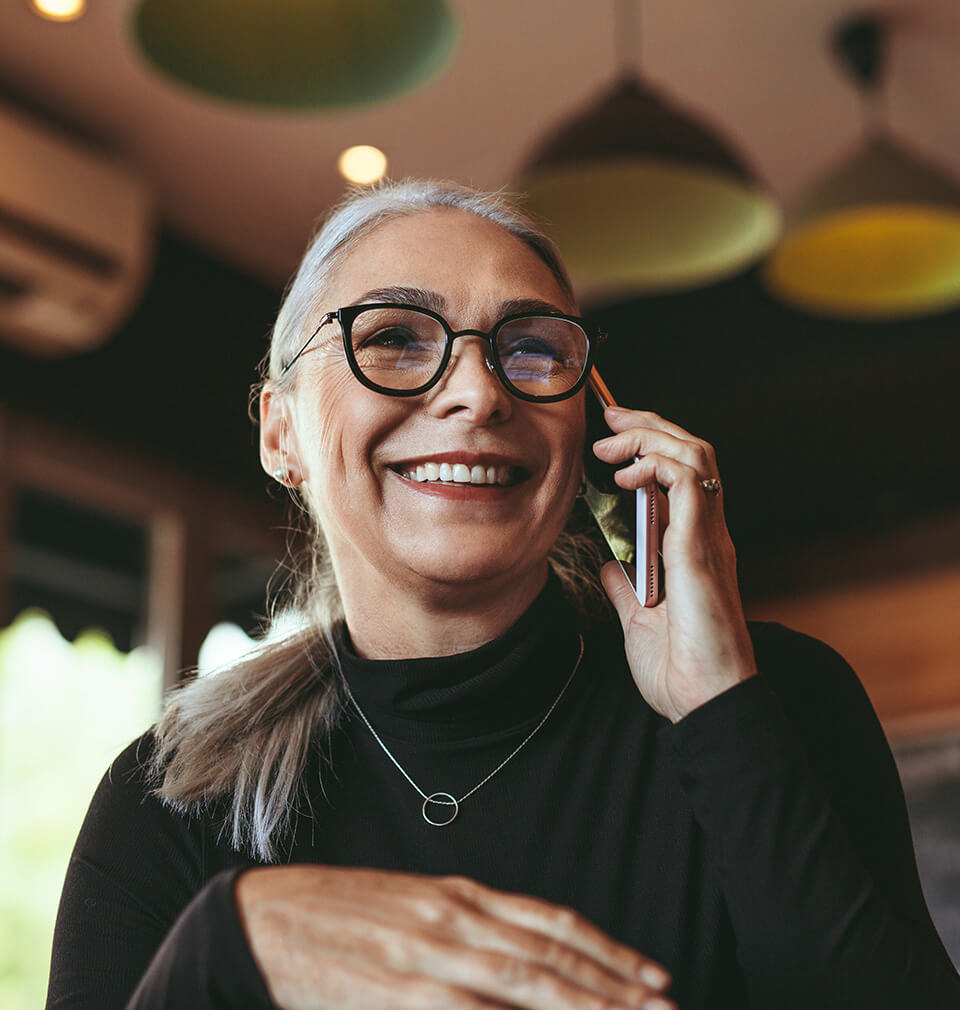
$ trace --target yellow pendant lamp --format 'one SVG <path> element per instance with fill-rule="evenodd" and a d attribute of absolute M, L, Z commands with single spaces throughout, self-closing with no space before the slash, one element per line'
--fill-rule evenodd
<path fill-rule="evenodd" d="M 536 149 L 518 183 L 527 196 L 527 204 L 558 244 L 581 296 L 597 299 L 633 292 L 660 292 L 704 285 L 739 271 L 770 250 L 780 233 L 781 216 L 777 205 L 740 156 L 717 132 L 643 84 L 627 66 L 630 57 L 622 58 L 620 78 L 600 98 L 554 130 Z M 636 0 L 625 0 L 617 7 L 618 44 L 631 44 Z"/>
<path fill-rule="evenodd" d="M 960 186 L 935 167 L 914 156 L 878 128 L 876 114 L 871 112 L 869 140 L 862 148 L 819 181 L 788 214 L 786 236 L 771 257 L 764 272 L 769 285 L 784 300 L 813 313 L 851 318 L 884 319 L 925 315 L 960 304 Z M 885 24 L 876 16 L 860 16 L 840 24 L 833 43 L 842 61 L 860 85 L 869 111 L 874 108 L 881 75 Z"/>
<path fill-rule="evenodd" d="M 456 45 L 457 26 L 444 0 L 242 0 L 139 0 L 133 11 L 133 36 L 149 63 L 169 77 L 203 93 L 231 101 L 273 108 L 311 110 L 352 107 L 391 98 L 417 87 L 446 68 Z"/>

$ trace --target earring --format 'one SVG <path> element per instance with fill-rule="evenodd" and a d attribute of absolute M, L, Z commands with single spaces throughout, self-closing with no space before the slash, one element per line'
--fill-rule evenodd
<path fill-rule="evenodd" d="M 274 480 L 281 484 L 286 484 L 289 472 L 287 467 L 278 467 L 271 473 Z"/>

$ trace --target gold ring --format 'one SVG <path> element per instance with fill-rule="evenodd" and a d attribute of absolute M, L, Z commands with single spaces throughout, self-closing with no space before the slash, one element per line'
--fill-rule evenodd
<path fill-rule="evenodd" d="M 722 488 L 721 480 L 715 478 L 701 480 L 701 486 L 706 494 L 713 496 L 720 495 Z"/>

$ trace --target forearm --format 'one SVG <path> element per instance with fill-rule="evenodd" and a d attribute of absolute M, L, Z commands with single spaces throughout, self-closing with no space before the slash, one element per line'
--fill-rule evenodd
<path fill-rule="evenodd" d="M 254 962 L 237 915 L 234 899 L 234 887 L 237 871 L 229 871 L 216 876 L 186 908 L 165 938 L 126 1006 L 126 1010 L 167 1010 L 172 1007 L 190 1007 L 194 1010 L 269 1010 L 274 1007 L 263 979 Z"/>

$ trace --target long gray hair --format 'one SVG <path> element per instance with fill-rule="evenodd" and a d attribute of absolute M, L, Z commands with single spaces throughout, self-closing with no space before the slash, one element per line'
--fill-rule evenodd
<path fill-rule="evenodd" d="M 154 729 L 155 744 L 147 764 L 156 795 L 169 807 L 186 814 L 221 812 L 224 832 L 237 850 L 265 863 L 283 860 L 280 846 L 289 839 L 293 813 L 306 792 L 303 776 L 313 746 L 322 754 L 343 710 L 344 697 L 331 631 L 344 612 L 322 530 L 312 510 L 298 503 L 309 549 L 289 581 L 288 608 L 301 616 L 301 629 L 280 638 L 268 635 L 255 651 L 221 672 L 189 681 L 170 695 L 163 715 Z M 281 393 L 293 379 L 281 373 L 312 328 L 327 280 L 344 257 L 381 222 L 446 206 L 486 218 L 522 240 L 545 262 L 565 292 L 572 297 L 571 283 L 551 242 L 527 216 L 500 193 L 488 193 L 445 182 L 409 180 L 351 192 L 330 214 L 312 239 L 280 307 L 262 377 Z M 564 531 L 549 558 L 569 600 L 584 614 L 595 615 L 606 603 L 598 575 L 601 556 L 595 537 Z"/>

